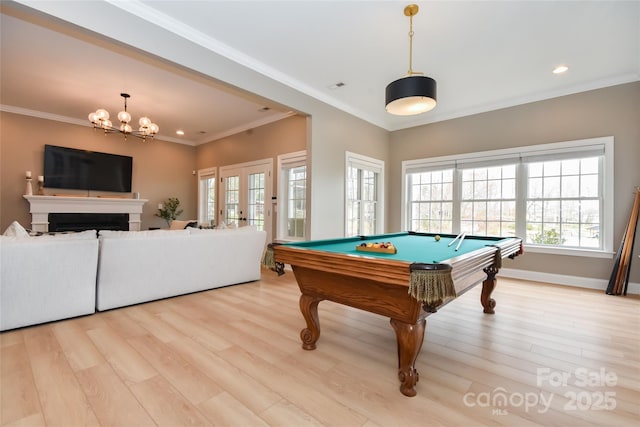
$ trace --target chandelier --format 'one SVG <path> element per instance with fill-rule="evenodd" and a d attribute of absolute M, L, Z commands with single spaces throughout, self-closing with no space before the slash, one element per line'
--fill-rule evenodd
<path fill-rule="evenodd" d="M 413 16 L 418 13 L 419 8 L 416 4 L 412 4 L 405 7 L 404 14 L 410 18 L 410 25 L 409 38 L 410 42 L 409 51 L 409 69 L 406 76 L 394 81 L 387 86 L 385 93 L 386 97 L 385 101 L 387 112 L 394 115 L 404 115 L 402 116 L 415 115 L 429 111 L 436 106 L 436 81 L 429 77 L 424 76 L 423 73 L 413 71 L 412 66 L 412 43 L 414 33 L 412 23 Z"/>
<path fill-rule="evenodd" d="M 158 125 L 154 123 L 147 117 L 141 117 L 139 120 L 139 129 L 134 131 L 130 124 L 131 116 L 127 111 L 127 100 L 131 96 L 125 92 L 119 95 L 124 98 L 124 110 L 119 112 L 117 116 L 120 123 L 120 127 L 114 127 L 112 123 L 109 119 L 110 117 L 109 112 L 104 109 L 99 109 L 89 114 L 88 119 L 93 125 L 94 129 L 103 129 L 105 134 L 112 133 L 123 133 L 125 141 L 129 135 L 142 139 L 144 142 L 148 138 L 152 138 L 158 133 L 159 129 Z"/>

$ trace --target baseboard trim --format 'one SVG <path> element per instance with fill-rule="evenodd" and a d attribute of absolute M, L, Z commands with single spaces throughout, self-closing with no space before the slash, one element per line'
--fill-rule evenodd
<path fill-rule="evenodd" d="M 600 290 L 605 291 L 608 285 L 608 280 L 566 275 L 548 273 L 524 270 L 504 268 L 500 270 L 499 275 L 505 277 L 549 283 L 560 285 L 584 288 Z M 640 283 L 629 282 L 627 294 L 640 294 Z"/>

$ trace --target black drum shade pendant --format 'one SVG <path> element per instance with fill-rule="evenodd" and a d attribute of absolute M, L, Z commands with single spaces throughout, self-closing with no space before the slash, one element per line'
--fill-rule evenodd
<path fill-rule="evenodd" d="M 413 38 L 412 17 L 418 13 L 419 9 L 417 5 L 413 4 L 405 7 L 404 14 L 410 17 L 410 29 L 409 36 L 410 40 L 409 63 L 409 69 L 407 75 L 390 83 L 386 88 L 385 95 L 386 110 L 391 114 L 396 115 L 414 115 L 423 113 L 432 110 L 436 105 L 437 85 L 435 80 L 412 70 L 412 42 Z"/>
<path fill-rule="evenodd" d="M 390 114 L 399 115 L 413 115 L 423 113 L 433 109 L 436 105 L 436 81 L 429 77 L 417 75 L 412 75 L 395 80 L 386 87 L 386 109 Z"/>

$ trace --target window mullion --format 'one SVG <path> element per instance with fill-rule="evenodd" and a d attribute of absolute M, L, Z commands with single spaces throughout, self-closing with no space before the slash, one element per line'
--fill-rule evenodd
<path fill-rule="evenodd" d="M 526 212 L 528 195 L 527 190 L 527 186 L 528 178 L 527 169 L 521 162 L 516 165 L 516 177 L 517 181 L 516 188 L 516 236 L 526 236 Z"/>
<path fill-rule="evenodd" d="M 452 219 L 452 232 L 456 234 L 460 233 L 461 227 L 461 214 L 462 192 L 462 171 L 456 167 L 454 170 L 453 178 L 454 182 L 453 189 L 453 196 Z"/>

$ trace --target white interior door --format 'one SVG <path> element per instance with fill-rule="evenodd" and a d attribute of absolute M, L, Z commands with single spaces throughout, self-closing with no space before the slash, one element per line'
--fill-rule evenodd
<path fill-rule="evenodd" d="M 253 162 L 227 166 L 220 168 L 219 219 L 228 225 L 235 225 L 239 226 L 254 225 L 259 229 L 267 231 L 267 242 L 272 241 L 272 206 L 271 202 L 272 194 L 272 173 L 273 163 L 271 159 Z"/>

